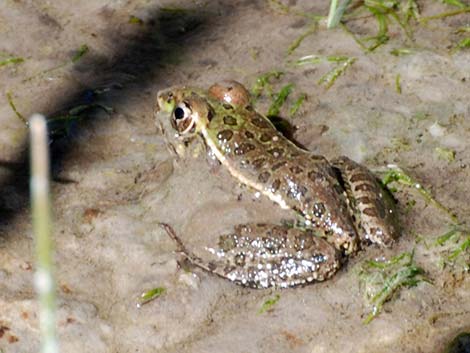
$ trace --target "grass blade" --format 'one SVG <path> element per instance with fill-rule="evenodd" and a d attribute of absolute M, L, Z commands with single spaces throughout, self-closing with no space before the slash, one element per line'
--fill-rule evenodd
<path fill-rule="evenodd" d="M 394 165 L 389 165 L 390 170 L 386 173 L 382 179 L 382 184 L 386 186 L 392 182 L 397 182 L 401 184 L 416 190 L 424 199 L 428 204 L 430 204 L 446 213 L 453 223 L 459 223 L 457 216 L 437 200 L 433 197 L 429 191 L 422 186 L 422 184 L 413 179 L 410 175 L 406 174 L 402 169 Z"/>
<path fill-rule="evenodd" d="M 18 64 L 24 62 L 24 59 L 20 57 L 11 57 L 13 58 L 9 58 L 2 61 L 0 61 L 0 67 L 3 66 L 11 64 Z"/>
<path fill-rule="evenodd" d="M 281 107 L 285 102 L 292 91 L 294 86 L 294 85 L 290 83 L 282 87 L 278 94 L 276 96 L 268 111 L 267 115 L 268 117 L 277 116 L 279 115 Z"/>
<path fill-rule="evenodd" d="M 262 314 L 266 312 L 272 308 L 280 299 L 280 295 L 278 294 L 277 294 L 272 298 L 270 298 L 265 301 L 258 312 L 258 314 Z"/>
<path fill-rule="evenodd" d="M 17 110 L 16 106 L 13 101 L 12 93 L 11 92 L 7 92 L 6 94 L 7 100 L 10 106 L 17 117 L 26 125 L 28 125 L 28 122 L 24 116 Z"/>
<path fill-rule="evenodd" d="M 378 261 L 374 260 L 366 261 L 361 267 L 360 277 L 362 286 L 368 301 L 372 306 L 372 310 L 363 322 L 366 324 L 370 323 L 381 311 L 385 303 L 390 300 L 397 291 L 404 287 L 408 288 L 416 286 L 421 282 L 429 282 L 431 281 L 427 278 L 423 269 L 414 263 L 414 252 L 404 252 L 387 261 Z"/>
<path fill-rule="evenodd" d="M 165 293 L 166 292 L 166 288 L 162 287 L 156 287 L 146 292 L 142 293 L 137 304 L 138 309 L 139 308 L 143 306 L 142 305 L 146 304 L 151 301 L 159 297 Z"/>

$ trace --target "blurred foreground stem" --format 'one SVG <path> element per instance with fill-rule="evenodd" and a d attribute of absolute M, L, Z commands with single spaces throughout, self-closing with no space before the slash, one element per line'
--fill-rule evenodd
<path fill-rule="evenodd" d="M 40 318 L 40 325 L 42 342 L 41 353 L 58 353 L 58 346 L 56 338 L 55 301 L 55 285 L 53 275 L 53 249 L 51 237 L 51 206 L 50 201 L 49 178 L 50 163 L 49 159 L 47 125 L 45 119 L 42 115 L 36 114 L 30 118 L 30 143 L 31 165 L 31 176 L 30 183 L 33 229 L 36 241 L 36 251 L 37 263 L 35 277 L 35 285 L 39 296 Z"/>

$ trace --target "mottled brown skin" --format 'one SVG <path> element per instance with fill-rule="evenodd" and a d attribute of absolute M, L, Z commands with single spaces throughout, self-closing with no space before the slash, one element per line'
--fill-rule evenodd
<path fill-rule="evenodd" d="M 208 262 L 204 261 L 185 248 L 186 247 L 168 224 L 160 224 L 166 231 L 178 244 L 180 249 L 189 259 L 192 263 L 205 270 L 242 285 L 254 288 L 278 287 L 283 288 L 301 285 L 316 281 L 322 281 L 330 277 L 340 268 L 341 262 L 340 253 L 324 239 L 316 236 L 310 231 L 281 226 L 262 224 L 242 224 L 235 227 L 234 231 L 228 234 L 221 235 L 216 249 L 212 250 L 226 261 Z"/>
<path fill-rule="evenodd" d="M 241 171 L 246 178 L 257 181 L 261 188 L 282 200 L 286 207 L 298 211 L 306 219 L 311 221 L 315 229 L 331 240 L 337 248 L 349 253 L 356 251 L 358 246 L 358 235 L 351 220 L 348 208 L 346 196 L 334 170 L 325 158 L 300 149 L 281 135 L 267 119 L 254 111 L 243 110 L 243 119 L 238 118 L 240 112 L 236 110 L 226 109 L 223 115 L 215 115 L 209 124 L 209 134 L 234 168 Z"/>
<path fill-rule="evenodd" d="M 351 209 L 355 210 L 355 214 L 353 214 L 353 220 L 360 231 L 359 234 L 363 242 L 370 242 L 378 244 L 382 246 L 391 246 L 398 237 L 400 232 L 399 223 L 395 206 L 395 201 L 389 191 L 383 187 L 374 175 L 365 167 L 353 161 L 346 157 L 342 156 L 332 161 L 332 165 L 340 171 L 346 190 Z"/>
<path fill-rule="evenodd" d="M 202 90 L 182 87 L 163 91 L 158 94 L 156 110 L 172 114 L 159 121 L 161 128 L 171 145 L 187 145 L 190 140 L 201 137 L 210 153 L 238 180 L 268 197 L 284 208 L 297 211 L 305 220 L 307 229 L 297 229 L 272 225 L 262 225 L 250 224 L 237 227 L 232 234 L 220 236 L 218 245 L 212 249 L 217 258 L 216 262 L 206 263 L 187 250 L 168 225 L 164 225 L 167 232 L 179 243 L 182 250 L 193 263 L 204 269 L 241 284 L 257 288 L 294 286 L 331 277 L 339 267 L 341 256 L 353 253 L 359 249 L 361 242 L 371 242 L 387 246 L 392 244 L 398 233 L 394 203 L 371 172 L 344 156 L 330 163 L 325 158 L 299 148 L 277 131 L 269 120 L 252 109 L 248 93 L 242 85 L 230 81 L 213 85 L 207 94 Z M 295 247 L 300 243 L 305 244 L 300 248 Z"/>

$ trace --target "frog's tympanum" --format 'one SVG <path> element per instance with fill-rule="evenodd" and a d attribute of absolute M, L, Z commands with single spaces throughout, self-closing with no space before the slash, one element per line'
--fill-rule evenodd
<path fill-rule="evenodd" d="M 249 93 L 242 85 L 234 81 L 223 81 L 212 86 L 208 91 L 187 87 L 169 88 L 158 93 L 156 108 L 157 122 L 174 151 L 191 145 L 190 141 L 202 140 L 208 152 L 222 164 L 236 180 L 265 196 L 284 209 L 294 210 L 304 221 L 304 227 L 292 227 L 270 224 L 241 224 L 230 233 L 219 236 L 218 244 L 214 244 L 218 260 L 207 263 L 188 250 L 168 225 L 164 225 L 165 229 L 179 244 L 190 261 L 202 268 L 239 284 L 256 288 L 277 287 L 289 287 L 327 279 L 333 275 L 347 256 L 356 252 L 363 244 L 372 243 L 389 247 L 397 238 L 399 233 L 394 200 L 368 169 L 345 157 L 331 161 L 298 147 L 279 133 L 269 119 L 254 110 L 250 103 Z"/>

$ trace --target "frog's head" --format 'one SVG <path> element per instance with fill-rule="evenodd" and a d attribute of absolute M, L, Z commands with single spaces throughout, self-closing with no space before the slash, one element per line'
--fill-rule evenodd
<path fill-rule="evenodd" d="M 165 127 L 171 128 L 175 133 L 175 137 L 189 137 L 200 131 L 202 128 L 208 124 L 212 116 L 212 110 L 205 95 L 197 90 L 183 87 L 184 88 L 171 88 L 159 92 L 157 96 L 157 101 L 155 109 L 157 120 L 163 131 L 166 135 Z"/>
<path fill-rule="evenodd" d="M 250 95 L 244 86 L 235 81 L 227 80 L 229 81 L 221 81 L 212 85 L 207 92 L 198 88 L 182 87 L 174 87 L 160 91 L 157 95 L 155 110 L 156 121 L 159 128 L 167 142 L 170 149 L 176 152 L 176 154 L 181 156 L 184 149 L 197 139 L 195 137 L 199 135 L 203 135 L 211 120 L 217 114 L 227 109 L 243 109 L 250 105 Z"/>
<path fill-rule="evenodd" d="M 178 136 L 189 136 L 201 131 L 203 127 L 208 125 L 215 111 L 218 111 L 219 106 L 230 106 L 243 109 L 250 105 L 251 98 L 249 93 L 245 87 L 237 81 L 229 80 L 214 83 L 207 92 L 200 89 L 184 87 L 172 88 L 160 91 L 157 96 L 156 113 L 164 112 L 171 115 L 161 117 L 157 113 L 157 121 L 164 126 L 169 122 L 172 128 Z"/>
<path fill-rule="evenodd" d="M 160 91 L 157 95 L 156 105 L 154 110 L 156 119 L 157 126 L 162 134 L 167 143 L 169 150 L 176 155 L 183 158 L 188 154 L 198 155 L 201 145 L 198 136 L 201 131 L 208 125 L 213 115 L 213 108 L 209 100 L 202 90 L 184 87 L 178 87 Z"/>

